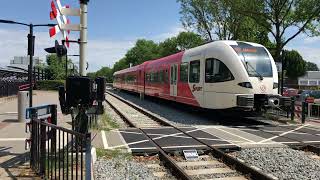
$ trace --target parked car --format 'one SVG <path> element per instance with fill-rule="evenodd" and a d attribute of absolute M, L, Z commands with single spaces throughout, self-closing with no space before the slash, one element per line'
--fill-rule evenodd
<path fill-rule="evenodd" d="M 283 95 L 283 96 L 290 97 L 297 96 L 298 94 L 298 92 L 299 90 L 291 88 L 286 88 L 285 90 L 284 88 Z"/>
<path fill-rule="evenodd" d="M 308 97 L 310 97 L 314 99 L 320 99 L 320 91 L 316 90 L 303 90 L 299 96 L 298 94 L 297 101 L 301 102 L 305 101 Z"/>

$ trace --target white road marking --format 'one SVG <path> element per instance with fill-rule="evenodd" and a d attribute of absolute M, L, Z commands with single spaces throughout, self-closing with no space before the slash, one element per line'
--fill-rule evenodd
<path fill-rule="evenodd" d="M 108 147 L 108 145 L 105 132 L 103 129 L 101 132 L 102 140 L 104 148 L 105 149 L 109 148 Z"/>
<path fill-rule="evenodd" d="M 0 141 L 4 142 L 11 141 L 24 141 L 28 138 L 0 138 Z"/>
<path fill-rule="evenodd" d="M 245 140 L 250 142 L 255 143 L 255 141 L 250 140 L 241 136 L 235 134 L 227 131 L 220 128 L 214 128 L 220 130 L 227 133 L 232 135 L 236 137 L 238 137 Z"/>
<path fill-rule="evenodd" d="M 257 143 L 262 143 L 267 141 L 272 140 L 279 137 L 283 136 L 290 133 L 300 129 L 306 126 L 307 126 L 307 124 L 302 126 L 301 126 L 289 131 L 283 133 L 276 136 L 274 136 L 270 138 L 263 140 Z"/>

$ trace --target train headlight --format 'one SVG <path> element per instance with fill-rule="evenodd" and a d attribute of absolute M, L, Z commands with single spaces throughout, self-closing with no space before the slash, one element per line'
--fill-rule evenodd
<path fill-rule="evenodd" d="M 240 86 L 246 88 L 251 88 L 252 89 L 253 88 L 250 82 L 242 82 L 237 84 Z"/>
<path fill-rule="evenodd" d="M 279 87 L 279 84 L 274 82 L 273 85 L 273 89 L 275 89 Z"/>

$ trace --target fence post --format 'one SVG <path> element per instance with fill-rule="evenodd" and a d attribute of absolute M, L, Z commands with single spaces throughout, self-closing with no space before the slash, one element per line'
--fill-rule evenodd
<path fill-rule="evenodd" d="M 40 170 L 39 175 L 41 176 L 45 176 L 45 167 L 46 165 L 45 166 L 46 158 L 46 135 L 47 137 L 46 130 L 46 126 L 41 122 L 44 120 L 41 120 L 40 129 Z"/>
<path fill-rule="evenodd" d="M 51 105 L 50 104 L 51 119 L 51 123 L 55 125 L 57 125 L 57 105 L 55 104 Z M 52 138 L 51 136 L 52 144 L 52 148 L 56 148 L 56 129 L 54 128 L 52 128 Z M 52 153 L 53 151 L 55 149 L 52 149 Z"/>
<path fill-rule="evenodd" d="M 307 108 L 305 107 L 309 104 L 306 102 L 302 102 L 302 113 L 301 111 L 302 114 L 301 115 L 302 119 L 301 120 L 304 125 L 306 117 L 306 112 Z"/>
<path fill-rule="evenodd" d="M 85 174 L 86 180 L 91 180 L 92 172 L 92 163 L 91 165 L 92 160 L 91 153 L 91 133 L 87 133 L 86 136 L 86 147 L 85 162 L 85 166 L 86 170 Z"/>
<path fill-rule="evenodd" d="M 34 108 L 30 109 L 30 120 L 32 124 L 31 131 L 31 144 L 30 153 L 31 151 L 30 156 L 30 164 L 31 168 L 33 168 L 35 164 L 34 159 L 35 161 L 35 147 L 37 142 L 35 142 L 35 139 L 37 131 L 36 129 L 36 125 L 35 121 L 34 121 L 37 116 L 37 112 Z"/>
<path fill-rule="evenodd" d="M 294 119 L 295 113 L 294 115 L 295 109 L 295 97 L 291 97 L 291 121 L 294 121 Z"/>

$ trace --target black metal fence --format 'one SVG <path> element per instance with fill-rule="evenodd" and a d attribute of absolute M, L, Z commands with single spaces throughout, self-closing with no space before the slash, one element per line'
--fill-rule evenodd
<path fill-rule="evenodd" d="M 31 146 L 30 153 L 31 157 L 30 163 L 31 167 L 37 174 L 45 179 L 91 179 L 91 133 L 83 134 L 55 125 L 57 121 L 56 111 L 57 105 L 52 105 L 47 107 L 33 108 L 29 109 L 31 120 L 30 122 L 31 126 L 31 140 L 30 138 Z M 44 118 L 38 118 L 40 110 L 52 114 Z"/>
<path fill-rule="evenodd" d="M 19 86 L 23 85 L 27 83 L 25 80 L 0 80 L 0 98 L 3 97 L 5 97 L 15 95 L 17 94 L 19 90 Z"/>

